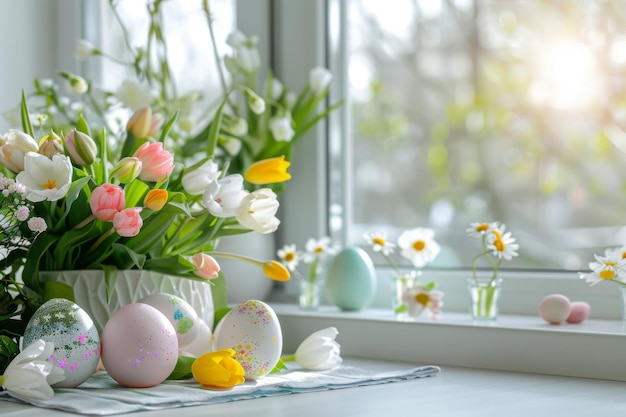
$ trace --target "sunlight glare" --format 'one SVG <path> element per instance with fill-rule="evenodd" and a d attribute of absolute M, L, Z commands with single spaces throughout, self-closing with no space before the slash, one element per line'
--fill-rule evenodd
<path fill-rule="evenodd" d="M 571 40 L 564 40 L 548 46 L 543 49 L 538 62 L 538 71 L 535 83 L 531 91 L 533 97 L 538 104 L 548 104 L 560 109 L 577 108 L 591 104 L 597 91 L 595 87 L 596 73 L 594 58 L 587 46 L 583 43 Z"/>

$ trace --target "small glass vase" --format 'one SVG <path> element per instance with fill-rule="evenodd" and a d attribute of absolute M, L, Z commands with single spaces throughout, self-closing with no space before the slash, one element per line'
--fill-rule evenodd
<path fill-rule="evenodd" d="M 299 305 L 302 310 L 306 310 L 311 311 L 316 310 L 319 308 L 321 301 L 322 287 L 323 289 L 324 284 L 323 280 L 319 278 L 313 281 L 303 279 L 299 281 L 300 289 L 299 301 Z"/>
<path fill-rule="evenodd" d="M 470 302 L 470 311 L 472 320 L 479 321 L 495 321 L 498 316 L 498 307 L 501 290 L 502 278 L 490 279 L 478 279 L 470 278 L 468 281 L 468 286 Z"/>
<path fill-rule="evenodd" d="M 392 311 L 400 318 L 410 318 L 408 306 L 404 299 L 404 297 L 408 290 L 419 284 L 422 273 L 422 271 L 416 270 L 398 273 L 394 271 L 391 276 L 391 281 Z"/>

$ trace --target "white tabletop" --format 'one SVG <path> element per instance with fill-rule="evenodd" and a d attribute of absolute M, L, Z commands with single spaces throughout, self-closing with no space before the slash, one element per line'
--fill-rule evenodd
<path fill-rule="evenodd" d="M 172 416 L 178 413 L 187 417 L 202 416 L 307 417 L 356 416 L 361 417 L 414 415 L 425 416 L 503 416 L 510 417 L 525 416 L 623 416 L 626 412 L 626 382 L 621 382 L 483 370 L 454 367 L 443 367 L 438 376 L 372 386 L 319 392 L 296 394 L 240 401 L 229 403 L 136 413 L 138 417 Z M 0 402 L 0 414 L 4 417 L 32 417 L 44 415 L 52 417 L 71 414 L 4 402 Z M 379 371 L 403 369 L 426 364 L 411 364 L 347 358 L 345 364 Z M 592 351 L 589 360 L 594 360 Z"/>

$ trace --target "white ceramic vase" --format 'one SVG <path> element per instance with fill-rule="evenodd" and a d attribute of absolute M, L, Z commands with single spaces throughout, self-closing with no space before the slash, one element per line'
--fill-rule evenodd
<path fill-rule="evenodd" d="M 143 270 L 119 270 L 115 283 L 115 287 L 107 303 L 104 272 L 100 270 L 69 270 L 67 271 L 40 271 L 41 280 L 62 282 L 72 287 L 76 303 L 88 313 L 93 320 L 99 332 L 103 329 L 110 315 L 126 304 L 134 303 L 147 296 L 156 293 L 166 293 L 175 295 L 180 297 L 189 303 L 211 329 L 213 325 L 214 309 L 211 291 L 211 285 L 206 282 L 194 280 Z"/>

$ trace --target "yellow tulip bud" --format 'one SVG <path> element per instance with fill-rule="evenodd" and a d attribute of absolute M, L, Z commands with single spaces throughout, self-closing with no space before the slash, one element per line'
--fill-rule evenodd
<path fill-rule="evenodd" d="M 285 156 L 281 155 L 280 157 L 266 159 L 253 163 L 247 170 L 245 174 L 245 180 L 253 184 L 264 184 L 284 182 L 291 179 L 291 175 L 287 172 L 287 168 L 290 166 L 290 162 L 285 160 Z"/>
<path fill-rule="evenodd" d="M 168 194 L 167 190 L 161 189 L 153 189 L 149 191 L 144 199 L 144 207 L 148 208 L 154 211 L 158 211 L 162 209 L 165 205 L 168 198 Z"/>
<path fill-rule="evenodd" d="M 231 349 L 223 349 L 216 351 L 207 353 L 197 358 L 193 363 L 191 367 L 192 375 L 198 382 L 204 386 L 223 389 L 232 387 L 241 384 L 245 381 L 245 372 L 241 364 L 232 357 L 237 353 Z"/>
<path fill-rule="evenodd" d="M 286 267 L 282 264 L 274 260 L 270 260 L 264 264 L 263 268 L 264 274 L 273 280 L 278 281 L 286 281 L 290 279 L 290 274 Z"/>

